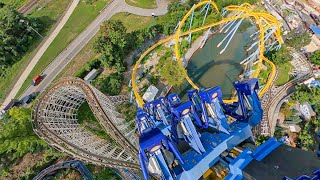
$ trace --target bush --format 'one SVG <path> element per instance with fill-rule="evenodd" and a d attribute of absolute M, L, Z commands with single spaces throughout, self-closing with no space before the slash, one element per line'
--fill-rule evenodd
<path fill-rule="evenodd" d="M 148 79 L 151 84 L 156 85 L 159 81 L 159 76 L 157 76 L 153 74 L 151 74 Z"/>
<path fill-rule="evenodd" d="M 309 44 L 311 42 L 311 38 L 309 34 L 307 33 L 298 34 L 293 31 L 291 32 L 287 35 L 286 45 L 287 44 L 292 47 L 299 49 L 300 49 L 305 46 Z"/>
<path fill-rule="evenodd" d="M 87 75 L 88 71 L 84 68 L 82 69 L 81 69 L 77 72 L 76 77 L 82 78 L 82 79 Z"/>
<path fill-rule="evenodd" d="M 318 51 L 313 52 L 310 59 L 312 63 L 317 64 L 315 65 L 320 65 L 320 50 L 316 50 Z"/>
<path fill-rule="evenodd" d="M 117 95 L 119 94 L 121 90 L 121 86 L 123 79 L 123 75 L 120 73 L 113 73 L 108 76 L 106 76 L 96 80 L 93 82 L 95 86 L 97 86 L 100 91 L 109 95 Z"/>
<path fill-rule="evenodd" d="M 86 69 L 87 71 L 91 71 L 93 69 L 97 69 L 101 67 L 101 61 L 98 59 L 94 59 L 96 60 L 90 61 L 86 64 Z"/>
<path fill-rule="evenodd" d="M 281 47 L 278 51 L 274 50 L 275 51 L 271 51 L 267 53 L 266 52 L 266 57 L 271 60 L 271 61 L 277 65 L 283 64 L 290 61 L 291 59 L 290 53 L 288 49 L 285 47 Z"/>

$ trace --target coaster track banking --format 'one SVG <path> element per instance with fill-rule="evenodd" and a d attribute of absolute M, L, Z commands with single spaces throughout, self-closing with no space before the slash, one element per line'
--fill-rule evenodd
<path fill-rule="evenodd" d="M 112 107 L 105 107 L 102 101 L 111 101 L 115 104 L 123 102 L 125 99 L 117 97 L 107 97 L 97 92 L 98 91 L 80 79 L 70 78 L 66 78 L 56 84 L 40 97 L 32 113 L 32 119 L 34 131 L 51 145 L 58 149 L 84 161 L 99 165 L 102 165 L 115 168 L 122 167 L 136 170 L 140 168 L 136 159 L 137 149 L 137 141 L 134 132 L 125 137 L 126 131 L 122 127 L 129 127 L 131 124 L 120 124 L 114 121 L 113 113 L 108 108 L 112 109 Z M 86 130 L 78 124 L 77 119 L 71 116 L 75 115 L 79 107 L 85 99 L 88 103 L 98 121 L 109 135 L 116 141 L 118 145 L 114 145 L 113 143 L 101 139 Z M 59 90 L 68 87 L 61 97 L 57 93 Z M 71 92 L 75 90 L 83 97 L 78 97 Z M 66 102 L 73 100 L 71 105 Z M 69 92 L 72 94 L 65 94 Z"/>
<path fill-rule="evenodd" d="M 147 55 L 153 50 L 159 46 L 172 40 L 176 41 L 175 42 L 175 55 L 179 65 L 183 67 L 183 66 L 179 49 L 179 38 L 187 35 L 214 27 L 220 25 L 234 21 L 246 18 L 254 18 L 257 24 L 259 29 L 258 33 L 259 33 L 258 49 L 257 50 L 259 54 L 258 65 L 253 77 L 258 77 L 259 73 L 260 73 L 263 61 L 271 66 L 272 70 L 267 82 L 260 92 L 259 97 L 261 98 L 265 93 L 272 85 L 272 83 L 276 75 L 276 66 L 264 56 L 266 39 L 265 38 L 265 33 L 271 28 L 275 29 L 273 33 L 279 45 L 283 44 L 280 28 L 281 24 L 276 18 L 271 15 L 267 13 L 259 12 L 255 12 L 251 10 L 252 6 L 247 3 L 245 3 L 239 6 L 228 6 L 224 9 L 235 14 L 229 18 L 224 18 L 220 21 L 205 25 L 195 29 L 190 30 L 185 32 L 180 32 L 183 26 L 190 15 L 199 7 L 206 5 L 211 5 L 219 13 L 217 6 L 214 2 L 210 1 L 203 1 L 193 6 L 180 22 L 175 34 L 165 39 L 161 40 L 157 43 L 152 46 L 143 53 L 136 63 L 133 70 L 132 77 L 132 85 L 134 92 L 134 94 L 140 107 L 142 107 L 144 103 L 142 98 L 139 93 L 136 81 L 136 76 L 137 70 L 143 58 Z M 199 89 L 193 81 L 187 75 L 186 79 L 195 89 Z M 226 103 L 230 103 L 236 101 L 236 99 L 232 99 L 228 100 L 225 100 Z"/>
<path fill-rule="evenodd" d="M 71 160 L 73 161 L 68 161 L 56 164 L 53 165 L 43 170 L 32 179 L 35 180 L 42 180 L 48 175 L 62 169 L 74 169 L 78 171 L 80 173 L 84 180 L 92 180 L 94 179 L 91 173 L 84 164 L 80 161 L 76 160 Z"/>

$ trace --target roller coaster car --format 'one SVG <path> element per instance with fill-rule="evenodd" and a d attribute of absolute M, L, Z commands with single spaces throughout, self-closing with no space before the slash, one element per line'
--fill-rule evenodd
<path fill-rule="evenodd" d="M 259 88 L 258 79 L 246 79 L 240 82 L 238 81 L 234 82 L 234 86 L 237 92 L 238 100 L 237 102 L 230 104 L 226 104 L 222 103 L 224 109 L 226 113 L 227 114 L 235 118 L 239 121 L 247 122 L 251 127 L 255 126 L 259 124 L 262 118 L 263 111 L 261 105 L 257 92 L 256 92 Z"/>
<path fill-rule="evenodd" d="M 154 116 L 153 111 L 153 103 L 152 102 L 148 102 L 143 105 L 143 109 L 151 116 Z"/>
<path fill-rule="evenodd" d="M 187 93 L 189 99 L 193 104 L 194 105 L 196 110 L 198 114 L 201 114 L 201 110 L 200 97 L 198 95 L 198 90 L 194 89 L 190 90 L 188 90 Z"/>
<path fill-rule="evenodd" d="M 162 122 L 165 126 L 168 126 L 169 124 L 168 119 L 167 121 L 168 115 L 168 111 L 166 103 L 166 99 L 163 97 L 161 97 L 153 101 L 148 103 L 146 106 L 148 106 L 149 112 L 154 115 L 155 120 Z"/>
<path fill-rule="evenodd" d="M 212 88 L 205 90 L 206 89 L 201 90 L 198 94 L 200 98 L 200 104 L 202 115 L 202 121 L 205 122 L 205 128 L 211 127 L 226 134 L 229 134 L 230 129 L 229 125 L 227 121 L 227 117 L 226 117 L 220 104 L 221 102 L 222 104 L 222 95 L 221 88 L 219 87 L 214 87 L 216 88 Z"/>
<path fill-rule="evenodd" d="M 147 180 L 149 179 L 149 175 L 148 171 L 151 173 L 150 175 L 162 179 L 174 179 L 175 176 L 171 169 L 174 162 L 174 157 L 178 160 L 180 164 L 184 164 L 180 153 L 171 141 L 167 139 L 167 137 L 157 128 L 151 128 L 147 130 L 149 131 L 145 131 L 140 135 L 139 140 L 140 149 L 139 150 L 139 157 L 140 163 L 144 178 Z"/>
<path fill-rule="evenodd" d="M 191 102 L 187 101 L 188 102 L 176 104 L 175 106 L 171 107 L 171 129 L 173 138 L 177 143 L 179 139 L 183 138 L 197 153 L 201 154 L 206 151 L 205 150 L 200 139 L 200 135 L 197 131 L 192 121 L 193 119 L 197 124 L 197 125 L 201 127 L 202 125 L 201 121 L 196 113 L 194 108 Z"/>
<path fill-rule="evenodd" d="M 154 128 L 156 126 L 155 123 L 151 117 L 140 108 L 138 108 L 136 119 L 137 124 L 139 132 L 140 132 L 141 135 L 146 129 L 150 128 Z"/>
<path fill-rule="evenodd" d="M 172 94 L 168 95 L 168 106 L 171 107 L 172 107 L 180 103 L 181 103 L 181 101 L 180 97 L 176 94 Z"/>

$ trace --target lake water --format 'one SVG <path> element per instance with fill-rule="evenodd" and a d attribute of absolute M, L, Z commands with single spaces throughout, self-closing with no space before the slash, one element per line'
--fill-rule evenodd
<path fill-rule="evenodd" d="M 222 90 L 224 98 L 230 98 L 232 94 L 233 89 L 233 82 L 237 80 L 239 75 L 242 71 L 242 67 L 240 63 L 247 55 L 245 49 L 249 47 L 247 45 L 250 40 L 249 36 L 254 32 L 255 28 L 248 28 L 243 32 L 237 32 L 227 48 L 221 55 L 220 52 L 224 47 L 222 44 L 218 49 L 217 44 L 224 38 L 226 34 L 215 34 L 208 39 L 204 47 L 196 51 L 191 58 L 188 64 L 187 70 L 189 76 L 193 81 L 196 84 L 200 87 L 211 87 L 220 86 Z M 192 88 L 187 82 L 181 87 L 172 89 L 172 92 L 178 93 L 181 97 L 186 98 L 185 94 L 187 90 L 192 89 Z"/>

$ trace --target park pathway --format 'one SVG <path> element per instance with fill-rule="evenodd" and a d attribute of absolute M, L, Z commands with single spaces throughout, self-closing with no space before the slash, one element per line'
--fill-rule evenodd
<path fill-rule="evenodd" d="M 11 91 L 5 100 L 1 107 L 2 108 L 4 108 L 16 95 L 24 82 L 25 81 L 32 70 L 42 56 L 53 41 L 60 31 L 64 26 L 71 15 L 80 1 L 81 0 L 73 0 L 63 17 L 58 23 L 56 26 L 54 30 L 41 46 L 37 52 L 23 72 L 18 80 L 13 87 Z"/>
<path fill-rule="evenodd" d="M 81 50 L 94 36 L 98 31 L 103 22 L 111 18 L 115 14 L 121 12 L 126 12 L 142 16 L 152 16 L 152 13 L 157 16 L 163 15 L 167 13 L 167 8 L 168 4 L 169 4 L 167 0 L 157 0 L 157 9 L 145 9 L 131 6 L 126 4 L 125 0 L 112 0 L 102 11 L 98 17 L 79 35 L 52 61 L 42 73 L 46 76 L 42 82 L 38 86 L 34 86 L 30 85 L 19 98 L 20 99 L 33 93 L 34 92 L 42 92 L 55 78 L 65 67 Z M 44 52 L 40 53 L 36 60 L 33 59 L 28 66 L 25 71 L 21 76 L 8 96 L 0 108 L 4 108 L 16 95 L 17 93 L 35 65 L 41 57 L 50 44 L 47 46 L 42 48 Z M 79 0 L 73 0 L 75 1 L 79 2 Z"/>

